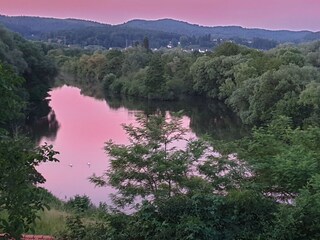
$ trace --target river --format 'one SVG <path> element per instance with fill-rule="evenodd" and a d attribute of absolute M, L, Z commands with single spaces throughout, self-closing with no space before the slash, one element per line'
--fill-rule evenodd
<path fill-rule="evenodd" d="M 43 186 L 62 200 L 67 200 L 76 194 L 89 196 L 93 203 L 105 202 L 110 203 L 109 194 L 115 191 L 109 187 L 97 188 L 87 179 L 94 173 L 99 175 L 108 169 L 108 158 L 103 149 L 105 142 L 111 139 L 116 143 L 125 144 L 129 143 L 121 124 L 135 123 L 135 113 L 140 112 L 151 113 L 157 110 L 168 112 L 183 110 L 185 114 L 183 118 L 183 125 L 191 129 L 190 138 L 208 134 L 216 139 L 231 139 L 238 138 L 246 133 L 246 129 L 241 124 L 240 120 L 229 110 L 223 104 L 198 98 L 187 98 L 182 101 L 174 102 L 166 102 L 146 101 L 128 98 L 110 97 L 99 99 L 89 96 L 85 96 L 79 88 L 64 85 L 49 92 L 50 96 L 49 104 L 52 110 L 47 119 L 49 126 L 46 132 L 41 131 L 41 127 L 38 128 L 39 144 L 46 142 L 53 145 L 55 150 L 61 152 L 58 156 L 60 163 L 45 163 L 37 168 L 47 180 Z"/>

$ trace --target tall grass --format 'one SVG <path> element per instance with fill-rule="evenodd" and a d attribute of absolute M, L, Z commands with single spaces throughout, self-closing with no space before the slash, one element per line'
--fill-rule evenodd
<path fill-rule="evenodd" d="M 61 210 L 52 209 L 50 210 L 46 210 L 42 212 L 39 212 L 39 216 L 40 218 L 36 220 L 35 225 L 33 226 L 35 230 L 35 234 L 44 235 L 50 235 L 55 236 L 64 231 L 65 231 L 66 227 L 66 217 L 70 215 L 69 214 Z"/>
<path fill-rule="evenodd" d="M 29 231 L 25 234 L 50 235 L 55 237 L 59 237 L 65 235 L 68 231 L 67 223 L 67 219 L 70 217 L 81 216 L 81 222 L 86 226 L 93 225 L 98 222 L 104 221 L 104 218 L 107 210 L 106 206 L 102 205 L 98 208 L 92 205 L 91 201 L 88 197 L 84 196 L 77 196 L 71 199 L 67 202 L 62 201 L 53 195 L 47 190 L 42 188 L 38 188 L 42 201 L 51 208 L 43 211 L 39 211 L 37 214 L 38 218 L 32 226 L 31 226 L 34 232 Z M 8 217 L 6 211 L 0 211 L 0 217 L 5 219 Z M 2 231 L 0 226 L 0 233 Z"/>

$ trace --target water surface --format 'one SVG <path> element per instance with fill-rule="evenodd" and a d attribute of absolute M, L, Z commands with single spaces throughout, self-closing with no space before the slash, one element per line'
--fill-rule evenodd
<path fill-rule="evenodd" d="M 164 111 L 175 111 L 184 110 L 185 114 L 183 118 L 183 123 L 185 127 L 190 127 L 194 133 L 190 133 L 189 137 L 193 137 L 207 133 L 219 139 L 227 138 L 227 139 L 239 137 L 243 131 L 239 119 L 222 105 L 213 102 L 209 103 L 200 99 L 188 99 L 178 102 L 151 102 L 134 99 L 109 97 L 105 99 L 98 99 L 84 95 L 79 88 L 66 86 L 53 89 L 50 93 L 50 106 L 52 110 L 48 117 L 49 123 L 49 128 L 40 139 L 40 143 L 48 142 L 53 145 L 55 150 L 61 153 L 58 155 L 59 163 L 48 163 L 41 165 L 38 169 L 48 181 L 43 186 L 60 198 L 66 200 L 77 194 L 84 195 L 88 195 L 95 204 L 102 202 L 110 203 L 109 194 L 114 191 L 111 187 L 101 188 L 97 188 L 87 180 L 94 173 L 100 176 L 108 167 L 108 158 L 103 149 L 104 143 L 110 139 L 117 143 L 124 144 L 129 143 L 121 124 L 126 124 L 135 123 L 135 113 L 140 112 L 144 112 L 151 113 L 157 110 Z"/>

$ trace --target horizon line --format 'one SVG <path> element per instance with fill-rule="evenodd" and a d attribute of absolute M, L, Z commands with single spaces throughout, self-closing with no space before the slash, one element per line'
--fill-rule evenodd
<path fill-rule="evenodd" d="M 9 17 L 26 17 L 33 18 L 31 17 L 40 18 L 50 19 L 65 20 L 76 20 L 85 21 L 106 25 L 116 26 L 125 24 L 129 22 L 138 20 L 141 21 L 153 21 L 170 20 L 185 23 L 192 25 L 195 25 L 199 27 L 206 27 L 210 28 L 221 27 L 239 27 L 241 28 L 251 30 L 249 29 L 255 30 L 255 29 L 271 31 L 280 31 L 301 32 L 309 32 L 316 33 L 320 32 L 320 30 L 314 31 L 316 30 L 301 29 L 297 30 L 293 30 L 282 28 L 274 28 L 252 27 L 247 27 L 240 25 L 233 24 L 227 25 L 204 25 L 196 23 L 192 23 L 186 20 L 167 17 L 161 18 L 156 18 L 152 19 L 148 18 L 133 18 L 123 22 L 119 23 L 111 24 L 113 23 L 103 22 L 99 21 L 90 19 L 83 18 L 65 17 L 67 18 L 49 16 L 29 15 L 8 15 L 0 13 L 0 16 Z"/>

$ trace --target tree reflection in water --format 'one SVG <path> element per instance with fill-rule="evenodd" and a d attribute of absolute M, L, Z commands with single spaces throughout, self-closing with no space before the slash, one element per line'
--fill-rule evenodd
<path fill-rule="evenodd" d="M 190 129 L 198 136 L 202 136 L 206 134 L 217 140 L 229 140 L 241 138 L 247 134 L 247 129 L 241 122 L 240 118 L 234 113 L 222 102 L 207 99 L 199 97 L 186 97 L 178 101 L 159 101 L 139 99 L 131 97 L 107 95 L 106 100 L 109 107 L 116 110 L 122 107 L 132 110 L 137 110 L 142 111 L 147 114 L 152 114 L 157 111 L 166 112 L 166 111 L 175 112 L 183 110 L 184 115 L 190 118 Z"/>
<path fill-rule="evenodd" d="M 44 137 L 49 140 L 52 141 L 56 140 L 57 133 L 60 127 L 60 125 L 56 118 L 55 112 L 53 110 L 45 117 L 43 117 L 34 122 L 33 127 L 33 137 L 36 142 L 36 143 L 40 143 L 42 138 Z"/>
<path fill-rule="evenodd" d="M 36 108 L 32 111 L 33 113 L 29 116 L 27 124 L 29 133 L 36 144 L 40 143 L 42 138 L 46 137 L 45 138 L 51 141 L 54 141 L 57 135 L 57 133 L 60 127 L 60 125 L 56 117 L 55 113 L 49 105 L 50 100 L 49 99 L 45 99 L 35 107 Z"/>

